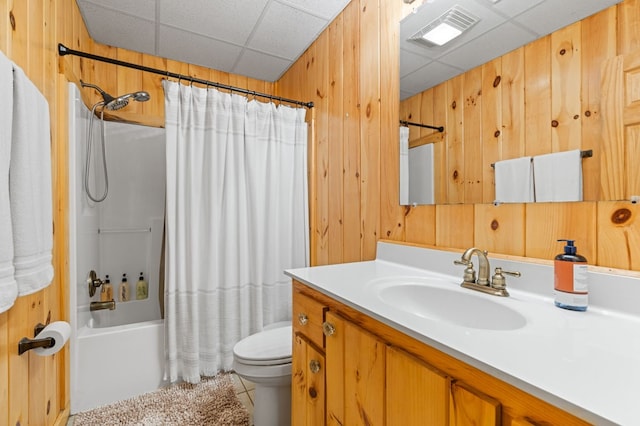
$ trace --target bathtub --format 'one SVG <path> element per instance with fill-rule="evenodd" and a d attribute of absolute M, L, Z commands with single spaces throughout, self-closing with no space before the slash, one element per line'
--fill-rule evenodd
<path fill-rule="evenodd" d="M 96 321 L 89 312 L 81 312 L 78 316 L 78 323 L 81 324 L 77 329 L 74 349 L 76 366 L 72 370 L 72 399 L 71 410 L 72 414 L 88 410 L 155 390 L 168 384 L 163 378 L 164 372 L 164 320 L 156 320 L 106 327 L 95 327 Z M 135 301 L 128 306 L 135 307 Z"/>

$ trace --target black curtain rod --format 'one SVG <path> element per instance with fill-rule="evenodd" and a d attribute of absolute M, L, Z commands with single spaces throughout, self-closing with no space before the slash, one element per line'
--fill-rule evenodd
<path fill-rule="evenodd" d="M 249 90 L 197 78 L 167 71 L 144 66 L 92 54 L 74 50 L 67 47 L 60 43 L 58 45 L 58 52 L 60 56 L 73 55 L 126 67 L 157 74 L 162 75 L 180 80 L 184 80 L 205 85 L 210 86 L 257 97 L 267 98 L 271 100 L 303 106 L 307 108 L 314 108 L 314 102 L 304 102 L 271 95 Z"/>
<path fill-rule="evenodd" d="M 400 124 L 406 126 L 415 126 L 424 128 L 428 128 L 437 130 L 440 132 L 444 132 L 444 127 L 442 126 L 434 126 L 417 123 L 410 122 L 408 121 L 400 120 Z"/>

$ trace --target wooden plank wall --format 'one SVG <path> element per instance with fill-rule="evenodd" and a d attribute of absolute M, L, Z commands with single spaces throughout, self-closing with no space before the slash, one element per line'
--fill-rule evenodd
<path fill-rule="evenodd" d="M 150 92 L 151 100 L 144 103 L 132 103 L 113 117 L 152 126 L 162 126 L 164 122 L 164 96 L 161 87 L 161 76 L 71 56 L 59 58 L 56 44 L 62 43 L 70 48 L 192 76 L 270 94 L 275 94 L 275 84 L 98 44 L 92 41 L 87 32 L 74 0 L 0 0 L 0 50 L 21 68 L 42 92 L 49 102 L 52 132 L 52 168 L 54 193 L 54 280 L 48 288 L 35 294 L 19 298 L 10 310 L 0 314 L 0 425 L 64 425 L 69 413 L 69 358 L 68 347 L 52 357 L 41 357 L 28 353 L 17 356 L 17 343 L 23 337 L 33 337 L 33 327 L 38 323 L 68 319 L 68 285 L 70 274 L 67 261 L 68 243 L 68 178 L 67 174 L 68 108 L 67 81 L 77 82 L 81 79 L 96 84 L 109 93 L 115 94 L 143 90 Z M 99 99 L 93 89 L 81 89 L 86 104 L 90 106 Z"/>

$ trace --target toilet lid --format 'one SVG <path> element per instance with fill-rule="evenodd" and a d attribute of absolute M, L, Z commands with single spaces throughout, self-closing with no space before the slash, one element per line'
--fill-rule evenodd
<path fill-rule="evenodd" d="M 284 326 L 260 332 L 249 336 L 243 339 L 234 346 L 233 350 L 236 360 L 243 363 L 255 365 L 270 365 L 283 364 L 291 362 L 292 350 L 292 325 Z"/>

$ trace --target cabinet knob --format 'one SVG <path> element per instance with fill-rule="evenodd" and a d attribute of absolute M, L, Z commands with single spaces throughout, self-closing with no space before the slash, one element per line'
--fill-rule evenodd
<path fill-rule="evenodd" d="M 322 326 L 324 335 L 326 336 L 330 336 L 334 334 L 336 330 L 334 325 L 328 322 L 324 322 Z"/>
<path fill-rule="evenodd" d="M 314 359 L 312 359 L 309 364 L 310 371 L 314 374 L 318 373 L 320 371 L 321 367 L 321 365 L 319 361 Z"/>
<path fill-rule="evenodd" d="M 298 316 L 298 320 L 300 324 L 301 325 L 305 326 L 308 322 L 308 316 L 304 313 L 300 313 Z"/>

